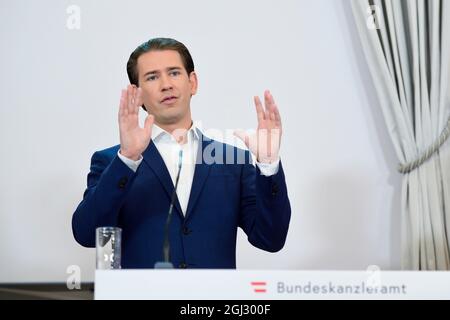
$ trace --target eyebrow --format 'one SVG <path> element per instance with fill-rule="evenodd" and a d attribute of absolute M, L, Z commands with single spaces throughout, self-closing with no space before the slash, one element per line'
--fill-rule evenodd
<path fill-rule="evenodd" d="M 153 71 L 149 71 L 145 73 L 143 77 L 145 77 L 152 74 L 156 74 L 160 73 L 160 70 L 151 70 Z M 170 67 L 166 68 L 166 72 L 167 70 L 168 72 L 174 70 L 181 70 L 181 67 L 180 67 L 172 66 L 174 67 Z"/>

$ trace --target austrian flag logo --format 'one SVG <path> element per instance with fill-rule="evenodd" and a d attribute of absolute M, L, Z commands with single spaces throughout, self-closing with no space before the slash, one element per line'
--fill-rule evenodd
<path fill-rule="evenodd" d="M 266 287 L 267 283 L 264 281 L 260 281 L 258 282 L 251 282 L 251 286 L 252 286 L 255 293 L 266 293 Z"/>

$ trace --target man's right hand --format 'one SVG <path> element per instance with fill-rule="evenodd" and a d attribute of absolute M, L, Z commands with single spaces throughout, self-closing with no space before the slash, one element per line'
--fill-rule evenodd
<path fill-rule="evenodd" d="M 154 115 L 148 115 L 145 120 L 144 128 L 139 127 L 139 109 L 143 102 L 142 99 L 142 89 L 132 85 L 128 85 L 127 89 L 122 90 L 120 102 L 119 113 L 120 148 L 120 154 L 132 160 L 137 161 L 148 146 L 151 139 L 152 126 L 154 122 Z"/>

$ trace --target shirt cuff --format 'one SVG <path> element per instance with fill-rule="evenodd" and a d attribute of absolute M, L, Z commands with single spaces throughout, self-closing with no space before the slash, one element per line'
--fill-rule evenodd
<path fill-rule="evenodd" d="M 261 163 L 255 160 L 256 164 L 260 170 L 262 175 L 267 176 L 271 176 L 277 174 L 279 169 L 280 157 L 277 157 L 279 158 L 275 161 L 271 163 Z"/>
<path fill-rule="evenodd" d="M 143 159 L 142 155 L 141 155 L 139 160 L 135 161 L 126 157 L 121 154 L 120 153 L 120 149 L 117 154 L 120 159 L 133 171 L 136 172 L 139 166 Z"/>

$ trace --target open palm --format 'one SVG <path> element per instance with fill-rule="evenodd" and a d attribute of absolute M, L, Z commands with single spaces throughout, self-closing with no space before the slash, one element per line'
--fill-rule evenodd
<path fill-rule="evenodd" d="M 254 97 L 255 106 L 257 115 L 258 125 L 256 132 L 252 134 L 248 134 L 243 131 L 236 131 L 235 135 L 243 141 L 252 154 L 256 157 L 258 162 L 265 163 L 272 163 L 278 159 L 281 140 L 282 130 L 281 118 L 276 104 L 270 92 L 267 89 L 264 93 L 264 103 L 265 107 L 264 109 L 258 96 Z"/>
<path fill-rule="evenodd" d="M 154 120 L 153 115 L 148 115 L 145 121 L 144 128 L 141 128 L 139 124 L 139 109 L 142 104 L 142 93 L 141 89 L 134 86 L 129 85 L 127 90 L 122 90 L 119 112 L 120 149 L 120 153 L 126 157 L 135 160 L 139 159 L 144 150 L 148 147 L 151 139 L 151 131 Z"/>

